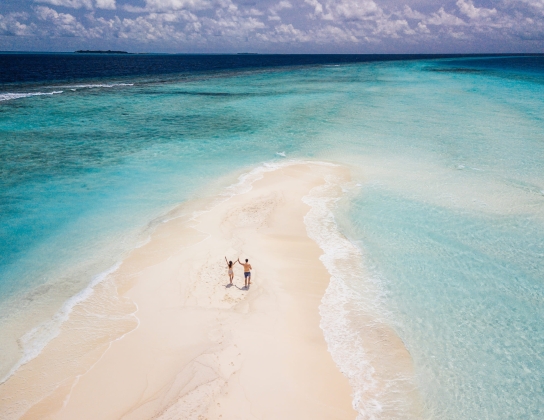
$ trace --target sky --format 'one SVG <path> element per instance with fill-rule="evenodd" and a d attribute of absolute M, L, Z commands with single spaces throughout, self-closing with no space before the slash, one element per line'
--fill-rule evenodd
<path fill-rule="evenodd" d="M 496 52 L 544 52 L 544 0 L 407 0 L 403 2 L 391 0 L 96 0 L 0 0 L 0 51 L 73 51 L 79 49 L 109 49 L 136 52 L 199 53 L 232 53 L 241 52 L 274 53 L 485 53 Z"/>

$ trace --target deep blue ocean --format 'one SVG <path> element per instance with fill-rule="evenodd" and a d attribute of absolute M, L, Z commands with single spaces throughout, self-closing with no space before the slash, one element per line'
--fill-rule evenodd
<path fill-rule="evenodd" d="M 36 325 L 53 316 L 63 303 L 146 239 L 155 224 L 181 202 L 216 193 L 237 178 L 233 174 L 283 159 L 309 159 L 349 165 L 354 185 L 334 209 L 337 227 L 360 251 L 360 262 L 381 290 L 373 303 L 363 297 L 368 277 L 345 278 L 346 286 L 361 296 L 361 308 L 383 318 L 397 332 L 413 358 L 417 383 L 430 419 L 542 419 L 544 413 L 544 55 L 518 56 L 186 55 L 0 54 L 0 380 L 26 355 L 37 349 L 21 338 Z M 361 418 L 387 418 L 375 412 L 361 410 Z M 385 394 L 383 405 L 396 403 Z"/>

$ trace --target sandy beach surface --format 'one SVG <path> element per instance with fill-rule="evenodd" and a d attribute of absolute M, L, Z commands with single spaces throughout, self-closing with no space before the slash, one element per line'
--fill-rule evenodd
<path fill-rule="evenodd" d="M 10 402 L 9 417 L 28 419 L 352 419 L 358 415 L 352 407 L 351 390 L 347 379 L 334 363 L 320 328 L 319 304 L 331 277 L 319 260 L 321 250 L 307 235 L 303 217 L 310 208 L 301 200 L 312 188 L 324 184 L 326 176 L 349 179 L 347 170 L 333 165 L 297 164 L 263 173 L 262 178 L 254 182 L 250 190 L 225 199 L 191 219 L 180 217 L 159 225 L 147 244 L 134 250 L 108 278 L 95 287 L 93 295 L 83 303 L 76 306 L 57 337 L 34 359 L 25 365 L 0 387 L 3 400 Z M 230 259 L 248 258 L 254 269 L 250 289 L 244 289 L 243 268 L 236 264 L 234 286 L 229 286 L 225 256 Z M 89 313 L 95 314 L 95 325 L 79 325 L 84 315 L 89 319 Z"/>

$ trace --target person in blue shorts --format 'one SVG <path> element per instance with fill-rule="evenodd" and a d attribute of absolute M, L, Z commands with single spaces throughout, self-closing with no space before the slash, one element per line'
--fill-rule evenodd
<path fill-rule="evenodd" d="M 239 258 L 237 262 L 244 266 L 244 271 L 245 287 L 248 288 L 251 283 L 251 271 L 252 267 L 250 263 L 249 265 L 248 259 L 245 259 L 245 263 L 240 262 Z"/>

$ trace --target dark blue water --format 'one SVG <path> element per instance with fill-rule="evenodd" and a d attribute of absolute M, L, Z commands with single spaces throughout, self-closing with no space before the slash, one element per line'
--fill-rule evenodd
<path fill-rule="evenodd" d="M 249 69 L 261 69 L 292 66 L 308 66 L 330 64 L 342 64 L 387 61 L 412 60 L 467 57 L 471 55 L 409 55 L 403 54 L 383 55 L 377 54 L 347 55 L 343 54 L 311 55 L 256 55 L 252 54 L 224 55 L 172 55 L 150 54 L 83 54 L 79 53 L 59 54 L 2 53 L 0 57 L 0 83 L 67 81 L 86 79 L 106 78 L 134 76 L 165 75 L 180 73 L 210 72 L 217 71 Z M 490 57 L 495 55 L 483 55 L 478 57 L 486 56 Z M 506 65 L 512 65 L 510 61 Z"/>

